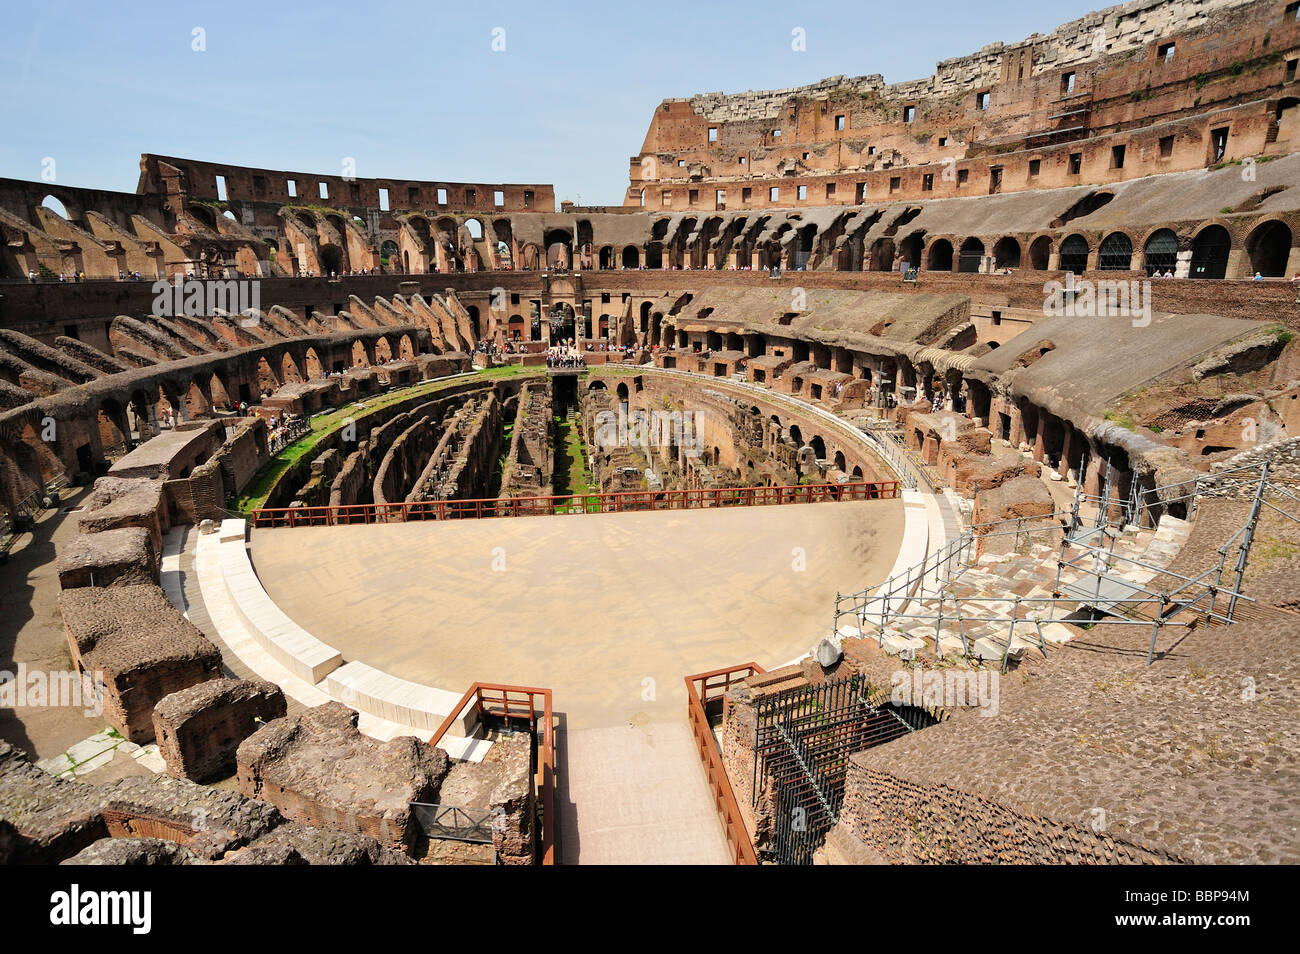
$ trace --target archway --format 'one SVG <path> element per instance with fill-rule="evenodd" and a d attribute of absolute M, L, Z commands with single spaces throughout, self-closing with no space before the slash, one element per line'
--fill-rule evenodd
<path fill-rule="evenodd" d="M 1072 234 L 1063 241 L 1060 248 L 1060 255 L 1059 268 L 1065 271 L 1080 274 L 1086 270 L 1090 248 L 1086 239 L 1078 234 Z"/>
<path fill-rule="evenodd" d="M 1098 264 L 1099 270 L 1129 270 L 1131 266 L 1133 248 L 1132 241 L 1128 235 L 1122 232 L 1113 232 L 1104 238 L 1099 249 Z"/>
<path fill-rule="evenodd" d="M 947 239 L 938 239 L 929 248 L 926 259 L 926 269 L 932 271 L 952 271 L 953 249 L 952 245 Z"/>
<path fill-rule="evenodd" d="M 1190 277 L 1201 279 L 1221 279 L 1225 277 L 1231 242 L 1230 236 L 1226 229 L 1218 225 L 1209 225 L 1193 238 Z"/>
<path fill-rule="evenodd" d="M 1173 272 L 1177 265 L 1178 243 L 1177 235 L 1171 229 L 1159 229 L 1148 238 L 1143 248 L 1143 267 L 1148 277 Z"/>
<path fill-rule="evenodd" d="M 305 371 L 308 379 L 320 378 L 324 376 L 324 369 L 314 348 L 309 347 L 305 353 L 304 358 Z"/>
<path fill-rule="evenodd" d="M 286 384 L 297 383 L 303 380 L 296 362 L 290 352 L 286 351 L 282 355 L 280 362 L 280 378 L 281 382 Z"/>
<path fill-rule="evenodd" d="M 892 269 L 895 251 L 895 246 L 892 238 L 882 237 L 873 242 L 868 259 L 868 270 L 875 271 L 888 271 Z"/>
<path fill-rule="evenodd" d="M 1047 270 L 1050 262 L 1051 248 L 1051 239 L 1046 236 L 1040 236 L 1030 244 L 1029 253 L 1030 267 L 1035 270 Z"/>
<path fill-rule="evenodd" d="M 621 260 L 623 269 L 637 269 L 639 265 L 639 250 L 634 246 L 628 245 L 622 252 Z"/>
<path fill-rule="evenodd" d="M 981 270 L 985 249 L 984 243 L 976 237 L 970 237 L 962 244 L 959 255 L 958 272 L 963 273 L 977 273 Z"/>
<path fill-rule="evenodd" d="M 71 217 L 66 207 L 63 202 L 52 195 L 46 195 L 42 200 L 40 204 L 43 208 L 47 209 L 66 221 L 70 221 Z"/>
<path fill-rule="evenodd" d="M 1019 242 L 1011 237 L 1004 237 L 995 244 L 993 252 L 995 269 L 1019 268 L 1021 259 L 1021 248 Z"/>
<path fill-rule="evenodd" d="M 1252 275 L 1257 273 L 1265 277 L 1285 277 L 1286 268 L 1292 245 L 1292 232 L 1283 222 L 1272 220 L 1261 224 L 1251 233 L 1246 242 L 1246 248 L 1250 258 Z"/>
<path fill-rule="evenodd" d="M 279 381 L 265 357 L 259 357 L 256 374 L 259 392 L 263 394 L 273 393 L 279 386 Z"/>

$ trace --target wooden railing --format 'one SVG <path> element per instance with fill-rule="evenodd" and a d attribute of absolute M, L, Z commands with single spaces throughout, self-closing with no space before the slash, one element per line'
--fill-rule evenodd
<path fill-rule="evenodd" d="M 896 498 L 899 493 L 899 481 L 877 481 L 873 482 L 831 483 L 771 487 L 749 487 L 617 492 L 587 494 L 428 501 L 376 504 L 363 504 L 254 509 L 251 514 L 254 527 L 284 527 L 504 517 L 568 514 L 723 508 L 741 506 L 761 506 Z"/>
<path fill-rule="evenodd" d="M 475 682 L 449 713 L 432 737 L 429 744 L 436 746 L 472 701 L 480 719 L 486 716 L 507 720 L 527 720 L 537 746 L 537 762 L 534 781 L 542 807 L 542 834 L 539 849 L 539 864 L 555 865 L 555 757 L 552 692 L 548 689 Z"/>
<path fill-rule="evenodd" d="M 721 753 L 712 729 L 706 707 L 709 703 L 722 697 L 733 684 L 765 670 L 754 662 L 686 677 L 688 719 L 732 856 L 734 863 L 740 865 L 758 865 L 757 858 L 723 763 Z"/>

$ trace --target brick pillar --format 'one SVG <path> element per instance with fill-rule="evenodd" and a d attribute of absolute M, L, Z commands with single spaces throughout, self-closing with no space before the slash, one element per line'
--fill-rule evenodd
<path fill-rule="evenodd" d="M 1062 423 L 1063 431 L 1061 454 L 1061 458 L 1058 468 L 1058 474 L 1065 480 L 1069 469 L 1069 462 L 1073 440 L 1073 428 L 1067 423 Z"/>
<path fill-rule="evenodd" d="M 1252 278 L 1254 274 L 1248 253 L 1244 248 L 1235 248 L 1230 250 L 1225 272 L 1225 278 L 1231 279 L 1236 278 Z"/>
<path fill-rule="evenodd" d="M 1099 495 L 1101 489 L 1103 469 L 1105 465 L 1104 458 L 1094 450 L 1090 454 L 1085 474 L 1081 477 L 1084 493 L 1093 496 Z"/>

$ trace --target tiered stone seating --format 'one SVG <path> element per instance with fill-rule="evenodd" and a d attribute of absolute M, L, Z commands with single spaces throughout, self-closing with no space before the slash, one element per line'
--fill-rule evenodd
<path fill-rule="evenodd" d="M 883 630 L 882 646 L 887 653 L 907 656 L 935 649 L 936 626 L 909 616 L 938 613 L 942 605 L 945 620 L 937 643 L 940 655 L 962 654 L 964 649 L 955 620 L 959 615 L 973 656 L 987 661 L 1018 660 L 1027 650 L 1047 644 L 1068 642 L 1075 631 L 1062 623 L 1090 602 L 1082 595 L 1094 590 L 1097 570 L 1111 591 L 1146 596 L 1138 588 L 1161 589 L 1159 568 L 1169 566 L 1191 530 L 1187 522 L 1166 516 L 1158 529 L 1125 528 L 1104 560 L 1105 565 L 1094 568 L 1094 557 L 1081 545 L 1051 546 L 1035 542 L 1016 554 L 986 553 L 947 582 L 939 591 L 931 581 L 906 605 L 907 616 L 890 618 Z M 840 635 L 880 638 L 879 619 L 872 613 L 862 627 L 842 626 Z M 1067 599 L 1053 603 L 1038 602 L 1051 597 L 1057 582 L 1057 560 L 1062 557 L 1067 564 L 1060 572 L 1060 586 Z M 877 592 L 901 592 L 895 580 L 885 582 Z M 1014 614 L 1026 621 L 1012 626 L 1007 620 Z M 997 616 L 1000 620 L 978 619 Z"/>

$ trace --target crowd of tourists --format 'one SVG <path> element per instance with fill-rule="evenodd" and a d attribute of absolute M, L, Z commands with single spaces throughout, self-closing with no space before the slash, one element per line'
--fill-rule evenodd
<path fill-rule="evenodd" d="M 551 368 L 585 368 L 586 364 L 584 354 L 573 346 L 572 339 L 557 345 L 552 345 L 546 352 L 546 367 Z"/>

